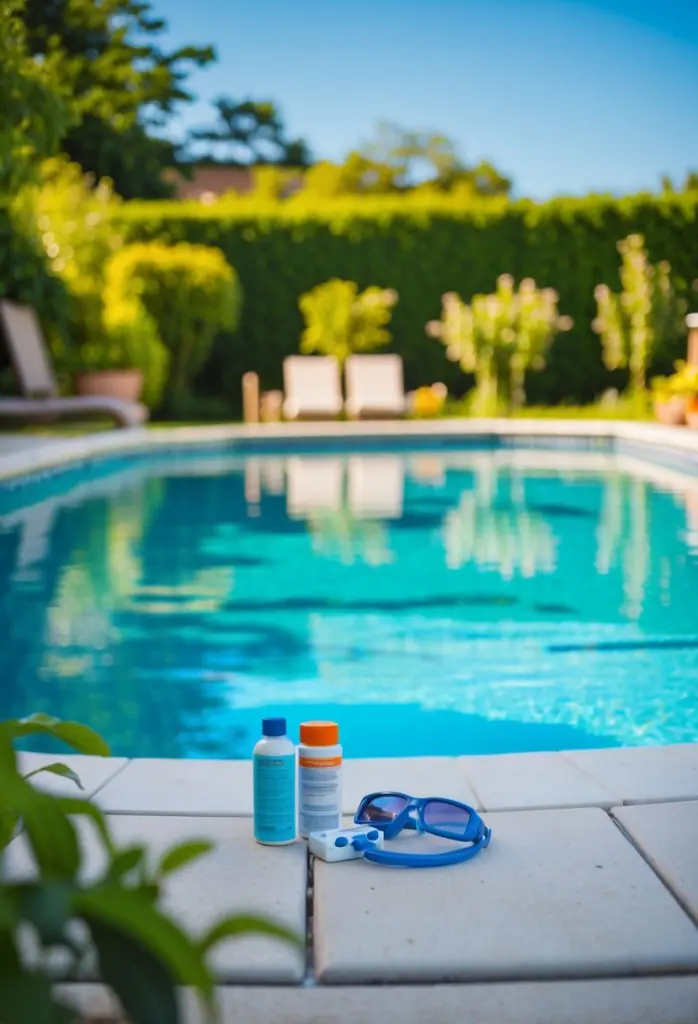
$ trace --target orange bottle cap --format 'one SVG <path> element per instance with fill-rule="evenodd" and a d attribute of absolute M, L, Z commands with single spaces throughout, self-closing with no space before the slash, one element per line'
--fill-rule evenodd
<path fill-rule="evenodd" d="M 332 746 L 339 744 L 339 728 L 337 723 L 321 721 L 313 721 L 300 724 L 300 740 L 302 744 L 312 747 Z"/>

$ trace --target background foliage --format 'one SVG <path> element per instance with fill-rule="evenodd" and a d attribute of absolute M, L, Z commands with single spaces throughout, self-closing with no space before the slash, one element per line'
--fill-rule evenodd
<path fill-rule="evenodd" d="M 164 168 L 178 165 L 178 148 L 152 131 L 162 129 L 176 107 L 193 99 L 185 84 L 191 67 L 203 67 L 215 59 L 213 48 L 189 46 L 169 51 L 159 41 L 167 26 L 163 19 L 154 15 L 149 0 L 52 0 L 27 0 L 25 17 L 28 52 L 46 62 L 52 62 L 57 86 L 70 96 L 75 120 L 63 138 L 63 150 L 88 173 L 112 179 L 117 192 L 127 198 L 138 196 L 153 198 L 170 194 L 161 176 Z"/>
<path fill-rule="evenodd" d="M 361 289 L 377 283 L 401 295 L 391 320 L 392 349 L 403 354 L 408 388 L 443 380 L 457 394 L 470 384 L 457 366 L 448 362 L 441 344 L 425 336 L 425 324 L 439 316 L 442 293 L 456 290 L 467 303 L 475 293 L 491 293 L 501 272 L 535 279 L 539 287 L 553 287 L 559 295 L 559 308 L 574 320 L 574 327 L 554 344 L 545 369 L 526 382 L 530 402 L 591 401 L 607 387 L 625 382 L 604 367 L 600 342 L 590 327 L 596 314 L 594 289 L 601 281 L 619 290 L 617 241 L 635 231 L 644 236 L 651 261 L 670 260 L 678 289 L 686 291 L 698 265 L 698 194 L 560 199 L 543 204 L 495 199 L 462 203 L 452 196 L 415 195 L 306 202 L 301 197 L 280 203 L 241 199 L 206 207 L 193 203 L 127 203 L 118 211 L 119 229 L 128 238 L 218 245 L 238 273 L 246 300 L 237 337 L 222 336 L 196 384 L 200 392 L 227 396 L 229 403 L 239 404 L 240 376 L 247 370 L 259 371 L 264 387 L 280 386 L 282 358 L 297 351 L 303 326 L 297 298 L 332 276 L 354 281 Z M 685 352 L 685 336 L 679 336 L 656 354 L 654 372 L 667 368 Z"/>
<path fill-rule="evenodd" d="M 164 386 L 166 410 L 171 413 L 179 410 L 188 399 L 191 381 L 208 357 L 216 334 L 220 330 L 234 331 L 238 321 L 242 299 L 237 275 L 220 250 L 213 247 L 186 244 L 167 245 L 155 242 L 127 245 L 112 257 L 107 267 L 105 301 L 108 308 L 119 302 L 140 305 L 155 325 L 168 357 L 164 362 L 157 356 L 155 369 L 159 390 Z"/>

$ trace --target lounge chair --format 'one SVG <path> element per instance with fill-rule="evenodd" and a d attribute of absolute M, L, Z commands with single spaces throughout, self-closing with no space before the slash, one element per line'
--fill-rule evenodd
<path fill-rule="evenodd" d="M 284 359 L 283 368 L 285 401 L 283 407 L 284 416 L 288 419 L 335 419 L 341 414 L 343 406 L 339 365 L 335 358 L 328 356 L 291 356 Z"/>
<path fill-rule="evenodd" d="M 354 456 L 349 459 L 347 474 L 348 505 L 353 515 L 360 519 L 400 519 L 403 511 L 404 487 L 404 462 L 399 456 L 389 455 L 369 456 Z"/>
<path fill-rule="evenodd" d="M 336 513 L 341 509 L 343 493 L 343 463 L 340 457 L 313 457 L 293 456 L 287 460 L 287 486 L 286 490 L 287 512 L 290 518 L 307 518 L 319 514 Z"/>
<path fill-rule="evenodd" d="M 403 417 L 408 409 L 404 389 L 402 358 L 396 354 L 383 354 L 381 355 L 354 355 L 347 358 L 345 366 L 345 374 L 347 394 L 346 409 L 347 415 L 352 418 L 394 418 Z"/>
<path fill-rule="evenodd" d="M 40 326 L 33 309 L 0 299 L 0 320 L 12 362 L 24 397 L 0 397 L 0 418 L 32 422 L 65 417 L 99 415 L 113 418 L 119 426 L 132 427 L 142 424 L 148 417 L 148 408 L 138 403 L 128 403 L 114 398 L 97 396 L 60 397 Z"/>

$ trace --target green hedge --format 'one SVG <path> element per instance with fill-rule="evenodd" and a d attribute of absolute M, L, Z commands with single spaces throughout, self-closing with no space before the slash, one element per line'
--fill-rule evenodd
<path fill-rule="evenodd" d="M 509 271 L 517 279 L 527 276 L 558 290 L 560 312 L 574 317 L 574 329 L 556 340 L 546 370 L 530 377 L 527 390 L 530 402 L 590 401 L 611 384 L 624 384 L 624 377 L 612 376 L 603 366 L 599 341 L 590 326 L 595 313 L 594 286 L 602 281 L 617 289 L 619 256 L 615 243 L 633 231 L 644 234 L 652 261 L 668 259 L 685 288 L 698 276 L 698 193 L 660 197 L 641 195 L 618 200 L 608 196 L 555 200 L 547 203 L 491 201 L 465 209 L 449 197 L 353 199 L 317 203 L 311 208 L 296 199 L 278 205 L 251 200 L 223 201 L 209 207 L 194 203 L 126 203 L 118 215 L 128 238 L 218 245 L 239 274 L 245 300 L 239 333 L 219 338 L 211 359 L 199 380 L 197 390 L 220 395 L 222 387 L 231 403 L 239 403 L 240 377 L 245 370 L 258 370 L 265 388 L 280 385 L 282 357 L 297 350 L 303 325 L 297 302 L 301 294 L 334 276 L 356 281 L 361 289 L 373 284 L 396 289 L 400 296 L 391 321 L 392 348 L 403 354 L 408 387 L 444 380 L 456 394 L 467 385 L 458 367 L 447 362 L 441 345 L 424 334 L 425 322 L 439 316 L 441 293 L 455 289 L 466 301 L 476 292 L 492 292 L 498 274 Z M 656 370 L 666 366 L 684 351 L 685 338 L 678 338 L 660 357 Z"/>

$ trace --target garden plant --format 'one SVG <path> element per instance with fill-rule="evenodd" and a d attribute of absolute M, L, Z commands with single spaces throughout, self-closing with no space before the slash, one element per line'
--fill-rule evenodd
<path fill-rule="evenodd" d="M 655 264 L 650 263 L 643 236 L 639 234 L 632 234 L 617 244 L 622 260 L 619 273 L 622 289 L 620 293 L 614 293 L 605 283 L 596 286 L 597 315 L 592 325 L 601 338 L 605 365 L 611 370 L 628 368 L 629 373 L 628 384 L 631 392 L 637 395 L 645 393 L 648 368 L 657 350 L 684 334 L 684 318 L 687 307 L 685 300 L 677 295 L 671 279 L 671 265 L 665 260 Z"/>
<path fill-rule="evenodd" d="M 132 1024 L 180 1024 L 182 1017 L 176 987 L 189 986 L 197 992 L 211 1021 L 216 1019 L 215 983 L 207 957 L 219 942 L 250 933 L 264 934 L 299 946 L 300 938 L 272 921 L 248 915 L 223 917 L 200 936 L 189 935 L 161 906 L 161 895 L 168 876 L 209 852 L 212 844 L 197 837 L 170 849 L 154 864 L 142 844 L 119 848 L 115 842 L 107 819 L 90 799 L 54 795 L 35 787 L 32 777 L 45 772 L 82 784 L 74 771 L 58 760 L 24 775 L 20 769 L 14 743 L 31 735 L 50 736 L 81 753 L 106 756 L 110 750 L 100 736 L 84 725 L 38 714 L 25 719 L 0 722 L 0 897 L 0 1024 L 69 1024 L 80 1020 L 78 1010 L 54 994 L 53 983 L 62 979 L 49 970 L 47 953 L 61 951 L 67 964 L 62 978 L 73 978 L 96 960 L 98 977 L 112 989 Z M 96 877 L 87 877 L 80 838 L 82 825 L 95 831 L 104 866 Z M 18 877 L 4 869 L 8 844 L 25 843 L 37 868 L 30 875 Z M 21 939 L 28 932 L 41 956 L 28 960 Z"/>
<path fill-rule="evenodd" d="M 392 337 L 387 327 L 398 296 L 394 290 L 371 286 L 360 293 L 356 282 L 332 279 L 317 286 L 299 298 L 299 306 L 305 320 L 306 326 L 301 339 L 301 351 L 305 353 L 317 352 L 335 357 L 342 366 L 350 354 L 370 352 L 389 343 Z"/>
<path fill-rule="evenodd" d="M 487 295 L 475 295 L 468 306 L 456 293 L 446 293 L 442 298 L 442 317 L 425 325 L 427 334 L 441 341 L 450 360 L 458 363 L 465 372 L 473 374 L 476 382 L 471 410 L 477 414 L 490 415 L 518 408 L 523 405 L 525 376 L 528 371 L 543 369 L 549 348 L 557 333 L 571 329 L 573 323 L 569 317 L 559 315 L 557 306 L 558 296 L 552 288 L 538 289 L 533 279 L 524 279 L 517 289 L 511 274 L 498 277 L 496 293 Z"/>

